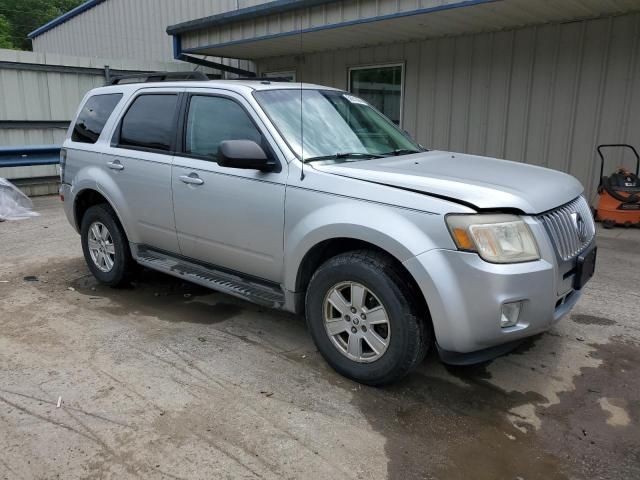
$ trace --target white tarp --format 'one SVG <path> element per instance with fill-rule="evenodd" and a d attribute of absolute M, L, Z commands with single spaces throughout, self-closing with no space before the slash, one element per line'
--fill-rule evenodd
<path fill-rule="evenodd" d="M 6 179 L 0 178 L 0 221 L 11 220 L 19 220 L 32 217 L 40 215 L 33 211 L 33 205 L 30 199 L 23 193 Z"/>

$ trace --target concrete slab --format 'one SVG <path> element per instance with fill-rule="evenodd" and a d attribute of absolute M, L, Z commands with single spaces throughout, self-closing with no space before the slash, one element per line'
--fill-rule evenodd
<path fill-rule="evenodd" d="M 365 388 L 330 371 L 315 349 L 300 318 L 251 305 L 154 272 L 144 272 L 130 289 L 108 289 L 97 284 L 84 265 L 78 236 L 67 223 L 57 197 L 34 198 L 40 218 L 0 225 L 0 478 L 261 478 L 472 479 L 640 478 L 640 230 L 602 231 L 597 272 L 573 314 L 547 333 L 529 341 L 513 353 L 481 366 L 447 369 L 432 355 L 405 381 L 385 389 Z"/>

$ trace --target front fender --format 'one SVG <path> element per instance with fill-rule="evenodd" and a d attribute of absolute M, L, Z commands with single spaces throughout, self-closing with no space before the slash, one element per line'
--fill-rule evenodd
<path fill-rule="evenodd" d="M 434 248 L 455 248 L 444 224 L 444 220 L 441 215 L 396 207 L 315 192 L 313 195 L 305 194 L 304 198 L 296 198 L 299 194 L 289 195 L 287 199 L 287 213 L 285 235 L 284 285 L 287 290 L 294 291 L 299 268 L 306 254 L 315 246 L 324 241 L 339 238 L 346 238 L 364 241 L 384 250 L 401 262 Z"/>

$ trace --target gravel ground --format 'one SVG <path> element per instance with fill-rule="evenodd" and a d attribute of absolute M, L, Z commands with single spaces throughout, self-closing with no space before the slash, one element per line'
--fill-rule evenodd
<path fill-rule="evenodd" d="M 599 231 L 599 265 L 575 311 L 549 332 L 524 343 L 517 351 L 477 367 L 447 368 L 432 354 L 411 377 L 387 389 L 365 388 L 332 372 L 316 351 L 299 317 L 271 311 L 153 272 L 145 271 L 130 289 L 108 289 L 97 284 L 84 265 L 78 236 L 67 223 L 57 197 L 42 197 L 34 201 L 40 217 L 24 221 L 0 223 L 0 478 L 156 478 L 193 479 L 197 478 L 528 479 L 639 479 L 640 469 L 640 230 Z"/>

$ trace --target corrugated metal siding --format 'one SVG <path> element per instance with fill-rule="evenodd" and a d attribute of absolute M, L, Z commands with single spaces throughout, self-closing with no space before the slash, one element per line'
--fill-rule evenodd
<path fill-rule="evenodd" d="M 70 120 L 75 112 L 79 102 L 85 93 L 92 88 L 104 85 L 105 78 L 102 72 L 91 71 L 90 73 L 46 71 L 48 65 L 54 71 L 56 66 L 102 69 L 107 65 L 114 70 L 148 71 L 165 70 L 191 70 L 192 66 L 182 63 L 169 63 L 142 61 L 128 61 L 121 58 L 93 58 L 46 54 L 0 49 L 0 61 L 43 66 L 41 70 L 18 69 L 0 65 L 0 120 Z"/>
<path fill-rule="evenodd" d="M 4 178 L 9 180 L 24 179 L 47 177 L 54 177 L 59 175 L 59 165 L 39 165 L 37 166 L 5 167 L 0 167 L 0 178 Z M 26 193 L 30 195 L 32 193 Z"/>
<path fill-rule="evenodd" d="M 105 77 L 100 73 L 46 71 L 47 65 L 56 66 L 102 68 L 108 64 L 112 69 L 153 71 L 158 70 L 190 70 L 192 66 L 184 64 L 137 61 L 127 61 L 120 59 L 73 57 L 51 54 L 41 54 L 0 49 L 0 61 L 43 66 L 42 70 L 18 69 L 0 65 L 0 121 L 71 121 L 81 100 L 87 91 L 93 88 L 104 85 Z M 62 143 L 65 131 L 59 128 L 44 129 L 40 128 L 4 128 L 0 127 L 0 146 Z"/>
<path fill-rule="evenodd" d="M 62 128 L 32 128 L 10 129 L 4 129 L 0 128 L 0 146 L 38 145 L 60 145 L 63 143 L 65 136 L 67 130 Z"/>
<path fill-rule="evenodd" d="M 405 62 L 405 80 L 403 127 L 428 148 L 471 153 L 509 159 L 552 168 L 573 174 L 584 184 L 590 197 L 594 194 L 598 175 L 598 167 L 595 149 L 599 143 L 630 143 L 640 147 L 640 13 L 623 16 L 489 33 L 307 55 L 301 64 L 289 56 L 259 62 L 260 71 L 297 70 L 299 80 L 347 89 L 348 67 L 382 63 Z M 622 159 L 613 155 L 609 171 Z"/>
<path fill-rule="evenodd" d="M 172 37 L 166 34 L 166 27 L 171 24 L 264 3 L 269 0 L 125 0 L 108 0 L 56 27 L 36 37 L 33 41 L 33 49 L 37 52 L 93 57 L 125 58 L 156 61 L 169 61 L 173 59 Z M 247 69 L 251 67 L 251 63 L 246 61 L 227 60 L 224 62 Z"/>
<path fill-rule="evenodd" d="M 0 120 L 20 120 L 41 121 L 54 120 L 58 121 L 71 119 L 75 112 L 81 99 L 88 90 L 99 86 L 104 85 L 104 77 L 94 75 L 28 71 L 0 69 Z"/>

